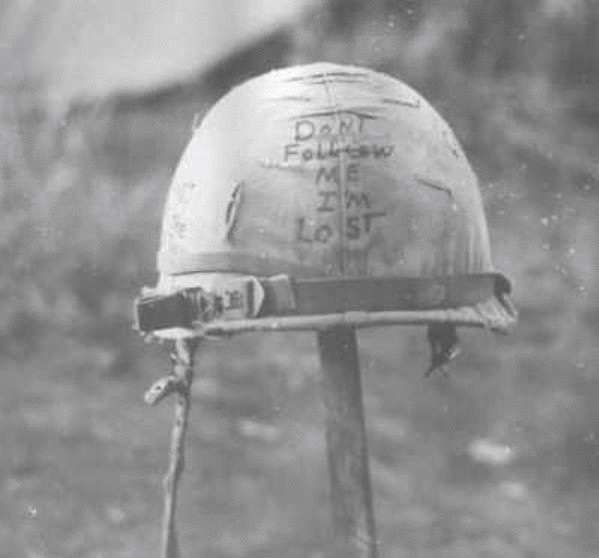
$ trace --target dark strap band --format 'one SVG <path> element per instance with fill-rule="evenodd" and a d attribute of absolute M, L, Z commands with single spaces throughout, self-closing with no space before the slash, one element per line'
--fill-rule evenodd
<path fill-rule="evenodd" d="M 473 305 L 493 297 L 497 289 L 498 276 L 494 274 L 479 274 L 475 275 L 450 276 L 433 278 L 413 278 L 395 277 L 373 278 L 332 278 L 289 280 L 285 278 L 270 278 L 261 282 L 265 292 L 265 298 L 260 315 L 273 315 L 288 314 L 309 315 L 356 311 L 374 312 L 389 311 L 438 309 Z M 291 297 L 293 306 L 288 302 Z"/>
<path fill-rule="evenodd" d="M 230 285 L 226 285 L 217 293 L 209 293 L 200 288 L 184 289 L 173 294 L 140 297 L 135 304 L 136 328 L 143 332 L 147 332 L 176 327 L 191 328 L 198 323 L 205 323 L 218 319 L 236 319 L 275 316 L 331 314 L 347 312 L 417 311 L 471 306 L 510 292 L 510 283 L 503 275 L 496 273 L 480 274 L 426 278 L 387 277 L 381 278 L 343 278 L 291 279 L 287 276 L 242 280 L 236 278 Z M 263 291 L 259 306 L 255 301 L 256 282 Z"/>

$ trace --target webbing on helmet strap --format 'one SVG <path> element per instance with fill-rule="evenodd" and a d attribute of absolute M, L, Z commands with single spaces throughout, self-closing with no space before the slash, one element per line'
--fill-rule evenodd
<path fill-rule="evenodd" d="M 157 294 L 138 298 L 135 302 L 136 329 L 144 333 L 176 327 L 192 329 L 196 326 L 218 320 L 235 320 L 274 316 L 296 316 L 356 312 L 410 311 L 427 310 L 472 306 L 509 292 L 510 284 L 503 275 L 496 273 L 422 278 L 399 277 L 294 279 L 283 275 L 266 278 L 238 277 L 224 280 L 217 290 L 210 292 L 198 287 L 183 289 L 171 294 Z"/>

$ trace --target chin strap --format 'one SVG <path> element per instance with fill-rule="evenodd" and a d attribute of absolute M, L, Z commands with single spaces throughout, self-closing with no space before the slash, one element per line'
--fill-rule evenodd
<path fill-rule="evenodd" d="M 428 377 L 438 369 L 443 375 L 447 375 L 447 364 L 459 354 L 460 350 L 456 326 L 449 323 L 440 323 L 438 324 L 432 324 L 428 326 L 428 340 L 431 352 L 431 362 L 429 367 L 424 376 Z"/>

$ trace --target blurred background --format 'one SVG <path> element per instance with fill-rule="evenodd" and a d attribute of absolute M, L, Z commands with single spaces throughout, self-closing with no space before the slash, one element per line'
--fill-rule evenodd
<path fill-rule="evenodd" d="M 247 77 L 290 64 L 326 60 L 374 67 L 405 81 L 426 96 L 454 128 L 480 178 L 497 266 L 513 279 L 521 320 L 510 336 L 500 338 L 478 331 L 463 331 L 463 349 L 448 377 L 423 378 L 429 354 L 423 328 L 388 328 L 361 331 L 360 341 L 376 515 L 382 556 L 442 558 L 593 557 L 599 555 L 599 245 L 599 4 L 594 0 L 261 0 L 176 0 L 166 3 L 153 0 L 2 0 L 0 14 L 0 558 L 110 558 L 157 555 L 161 509 L 161 477 L 166 468 L 172 409 L 168 402 L 151 409 L 143 406 L 143 391 L 169 367 L 165 347 L 145 344 L 131 329 L 131 303 L 142 286 L 156 283 L 155 261 L 162 209 L 171 175 L 189 135 L 194 115 L 202 115 L 220 95 Z M 248 335 L 205 344 L 199 359 L 183 486 L 178 512 L 182 556 L 324 558 L 330 543 L 328 484 L 314 334 Z"/>

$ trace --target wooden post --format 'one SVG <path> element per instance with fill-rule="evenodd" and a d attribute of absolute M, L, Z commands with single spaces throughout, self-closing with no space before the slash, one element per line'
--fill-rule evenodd
<path fill-rule="evenodd" d="M 150 405 L 155 405 L 169 395 L 175 394 L 175 418 L 172 430 L 168 470 L 163 480 L 164 504 L 162 525 L 161 558 L 179 558 L 180 554 L 175 520 L 178 490 L 181 477 L 184 467 L 185 436 L 187 431 L 191 400 L 191 389 L 194 376 L 194 353 L 198 343 L 198 339 L 178 339 L 175 344 L 175 350 L 171 356 L 174 366 L 173 371 L 167 376 L 154 383 L 145 395 L 145 402 Z"/>
<path fill-rule="evenodd" d="M 360 372 L 355 328 L 343 327 L 318 332 L 318 344 L 322 375 L 322 388 L 326 417 L 326 437 L 334 529 L 336 558 L 374 558 L 378 557 L 368 462 L 368 456 Z"/>

